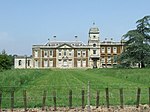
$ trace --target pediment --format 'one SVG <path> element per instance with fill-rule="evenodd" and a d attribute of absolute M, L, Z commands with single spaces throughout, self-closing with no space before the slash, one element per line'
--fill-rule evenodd
<path fill-rule="evenodd" d="M 59 46 L 57 47 L 60 48 L 74 48 L 72 46 L 65 43 Z"/>

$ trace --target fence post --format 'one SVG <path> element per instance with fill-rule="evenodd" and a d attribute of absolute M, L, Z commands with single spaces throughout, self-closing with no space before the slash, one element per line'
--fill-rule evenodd
<path fill-rule="evenodd" d="M 2 108 L 2 91 L 0 91 L 0 112 L 1 112 Z"/>
<path fill-rule="evenodd" d="M 109 92 L 108 88 L 104 89 L 106 90 L 106 98 L 107 108 L 109 108 Z"/>
<path fill-rule="evenodd" d="M 46 91 L 44 89 L 43 96 L 42 107 L 42 111 L 46 110 L 45 109 L 46 96 Z"/>
<path fill-rule="evenodd" d="M 91 112 L 90 105 L 90 82 L 88 80 L 88 86 L 87 97 L 87 101 L 88 105 L 87 110 L 89 112 Z"/>
<path fill-rule="evenodd" d="M 138 108 L 139 107 L 140 97 L 141 90 L 142 89 L 138 88 L 137 93 L 137 101 L 136 108 Z"/>
<path fill-rule="evenodd" d="M 53 91 L 53 95 L 54 107 L 54 111 L 56 111 L 56 93 L 57 92 Z"/>
<path fill-rule="evenodd" d="M 71 110 L 72 104 L 72 90 L 69 90 L 69 107 Z"/>
<path fill-rule="evenodd" d="M 123 108 L 123 88 L 120 88 L 120 107 Z"/>
<path fill-rule="evenodd" d="M 26 90 L 23 90 L 23 94 L 24 106 L 24 111 L 26 112 L 27 110 L 27 97 Z"/>
<path fill-rule="evenodd" d="M 11 112 L 13 112 L 14 106 L 14 90 L 12 90 L 11 93 Z"/>
<path fill-rule="evenodd" d="M 83 89 L 82 91 L 82 109 L 84 109 L 85 108 L 84 103 L 84 93 L 85 93 Z"/>
<path fill-rule="evenodd" d="M 97 91 L 96 102 L 96 108 L 100 107 L 99 106 L 99 91 Z"/>
<path fill-rule="evenodd" d="M 149 97 L 149 108 L 150 106 L 150 86 L 149 89 L 149 93 L 148 91 L 149 95 L 148 94 Z"/>

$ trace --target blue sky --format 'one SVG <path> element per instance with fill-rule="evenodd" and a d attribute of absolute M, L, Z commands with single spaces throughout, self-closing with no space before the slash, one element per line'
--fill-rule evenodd
<path fill-rule="evenodd" d="M 0 50 L 1 52 L 4 48 L 8 54 L 31 55 L 32 45 L 35 44 L 45 44 L 49 39 L 53 39 L 53 36 L 56 35 L 56 40 L 62 40 L 71 41 L 75 40 L 73 36 L 77 35 L 79 40 L 84 41 L 82 42 L 87 43 L 88 37 L 88 33 L 89 29 L 92 25 L 93 22 L 95 22 L 97 27 L 99 27 L 100 31 L 100 39 L 103 40 L 106 38 L 114 38 L 115 41 L 119 41 L 122 35 L 126 33 L 127 31 L 135 28 L 136 26 L 135 22 L 140 19 L 146 15 L 150 15 L 150 0 L 0 0 Z"/>

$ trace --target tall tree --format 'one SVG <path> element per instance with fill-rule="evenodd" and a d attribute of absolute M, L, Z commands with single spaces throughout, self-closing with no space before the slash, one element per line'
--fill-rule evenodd
<path fill-rule="evenodd" d="M 139 67 L 143 68 L 144 67 L 148 65 L 150 61 L 150 25 L 149 20 L 150 22 L 150 16 L 146 16 L 136 22 L 136 25 L 137 23 L 136 29 L 128 31 L 124 36 L 123 34 L 124 39 L 126 39 L 127 40 L 125 44 L 125 46 L 126 46 L 124 51 L 121 55 L 120 57 L 121 63 L 122 64 L 123 64 L 127 66 L 131 66 L 133 64 L 137 64 L 138 62 Z"/>

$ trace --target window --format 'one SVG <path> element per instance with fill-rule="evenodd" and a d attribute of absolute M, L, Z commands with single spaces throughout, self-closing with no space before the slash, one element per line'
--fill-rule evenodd
<path fill-rule="evenodd" d="M 61 50 L 59 50 L 59 56 L 61 56 Z"/>
<path fill-rule="evenodd" d="M 70 49 L 69 51 L 69 56 L 73 55 L 72 54 L 72 51 Z"/>
<path fill-rule="evenodd" d="M 53 60 L 50 60 L 49 62 L 49 66 L 52 67 L 53 67 Z"/>
<path fill-rule="evenodd" d="M 38 51 L 33 52 L 35 53 L 35 58 L 39 57 L 38 56 Z"/>
<path fill-rule="evenodd" d="M 107 61 L 107 63 L 111 63 L 111 58 L 112 57 L 108 56 Z"/>
<path fill-rule="evenodd" d="M 22 64 L 22 60 L 19 60 L 18 65 L 21 66 Z"/>
<path fill-rule="evenodd" d="M 38 60 L 35 60 L 35 68 L 38 68 Z"/>
<path fill-rule="evenodd" d="M 93 47 L 96 47 L 96 44 L 93 44 Z"/>
<path fill-rule="evenodd" d="M 85 67 L 86 67 L 86 60 L 83 60 L 82 62 L 82 66 Z"/>
<path fill-rule="evenodd" d="M 69 67 L 72 67 L 72 61 L 73 60 L 69 59 Z"/>
<path fill-rule="evenodd" d="M 94 34 L 93 36 L 94 40 L 96 37 Z"/>
<path fill-rule="evenodd" d="M 96 50 L 93 50 L 93 54 L 96 54 Z"/>
<path fill-rule="evenodd" d="M 61 52 L 59 52 L 59 56 L 61 56 Z"/>
<path fill-rule="evenodd" d="M 78 51 L 78 57 L 81 56 L 81 51 Z"/>
<path fill-rule="evenodd" d="M 28 66 L 30 66 L 30 60 L 28 60 Z"/>
<path fill-rule="evenodd" d="M 64 52 L 64 56 L 68 55 L 67 54 L 65 49 Z"/>
<path fill-rule="evenodd" d="M 86 51 L 85 50 L 83 51 L 82 52 L 83 57 L 86 56 Z"/>
<path fill-rule="evenodd" d="M 113 53 L 115 53 L 116 55 L 117 51 L 117 47 L 113 47 Z"/>
<path fill-rule="evenodd" d="M 101 49 L 102 54 L 103 53 L 105 53 L 105 48 L 103 46 Z"/>
<path fill-rule="evenodd" d="M 117 63 L 117 55 L 114 55 L 113 58 L 113 63 Z"/>
<path fill-rule="evenodd" d="M 48 61 L 46 60 L 44 60 L 44 67 L 48 67 Z"/>
<path fill-rule="evenodd" d="M 68 66 L 67 61 L 68 60 L 63 60 L 63 66 L 66 67 Z"/>
<path fill-rule="evenodd" d="M 44 57 L 47 57 L 48 55 L 48 51 L 44 51 Z"/>
<path fill-rule="evenodd" d="M 107 47 L 107 53 L 111 53 L 111 48 L 109 47 Z"/>
<path fill-rule="evenodd" d="M 105 63 L 105 59 L 106 58 L 102 57 L 101 62 L 103 65 Z"/>
<path fill-rule="evenodd" d="M 50 56 L 54 55 L 53 54 L 53 50 L 50 50 Z"/>
<path fill-rule="evenodd" d="M 63 66 L 62 65 L 62 60 L 60 59 L 59 58 L 58 63 L 59 67 Z"/>
<path fill-rule="evenodd" d="M 77 67 L 81 67 L 81 60 L 78 60 L 77 63 Z"/>
<path fill-rule="evenodd" d="M 87 53 L 83 52 L 83 56 L 87 55 L 85 54 Z"/>

